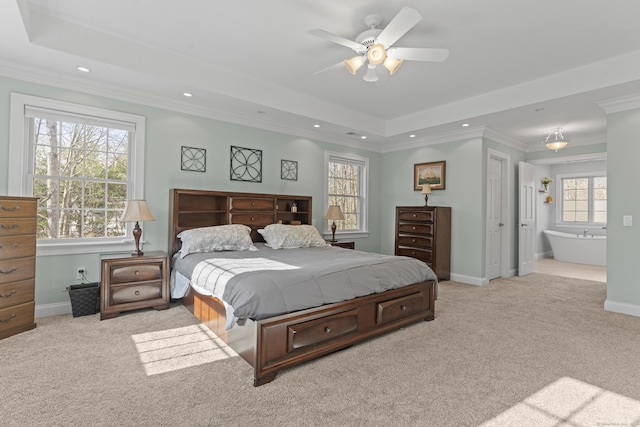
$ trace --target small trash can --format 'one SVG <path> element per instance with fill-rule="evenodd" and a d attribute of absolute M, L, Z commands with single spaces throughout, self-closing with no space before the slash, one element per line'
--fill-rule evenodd
<path fill-rule="evenodd" d="M 77 285 L 71 285 L 69 288 L 69 292 L 72 308 L 72 313 L 73 317 L 76 317 L 95 314 L 100 310 L 100 290 L 98 281 L 93 283 L 89 283 Z"/>

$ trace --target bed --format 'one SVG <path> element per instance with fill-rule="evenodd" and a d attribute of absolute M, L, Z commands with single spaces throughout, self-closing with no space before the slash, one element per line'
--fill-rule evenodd
<path fill-rule="evenodd" d="M 254 368 L 254 387 L 273 381 L 280 370 L 292 367 L 421 320 L 433 320 L 437 281 L 434 273 L 422 262 L 412 258 L 380 255 L 325 245 L 323 241 L 309 247 L 292 246 L 296 249 L 275 249 L 274 237 L 282 231 L 298 236 L 311 225 L 312 199 L 307 196 L 299 196 L 172 189 L 170 195 L 170 227 L 169 244 L 172 254 L 172 298 L 180 298 L 186 307 Z M 190 252 L 191 244 L 184 238 L 187 233 L 199 233 L 215 226 L 212 230 L 245 227 L 255 249 L 233 250 L 209 252 Z M 255 282 L 253 290 L 243 287 L 250 279 Z M 198 280 L 203 276 L 210 280 L 210 285 Z M 245 294 L 250 295 L 249 300 L 238 301 L 238 295 L 245 299 Z M 297 211 L 290 208 L 295 203 Z"/>

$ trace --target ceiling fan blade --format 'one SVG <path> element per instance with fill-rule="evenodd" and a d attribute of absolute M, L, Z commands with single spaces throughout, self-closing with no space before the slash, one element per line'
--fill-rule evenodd
<path fill-rule="evenodd" d="M 403 7 L 393 19 L 388 24 L 382 32 L 378 36 L 376 39 L 376 43 L 382 43 L 387 50 L 392 45 L 418 23 L 423 18 L 418 11 L 409 7 Z"/>
<path fill-rule="evenodd" d="M 320 74 L 325 72 L 340 68 L 345 68 L 345 66 L 344 61 L 341 61 L 341 62 L 315 72 L 312 74 L 315 75 Z"/>
<path fill-rule="evenodd" d="M 359 53 L 364 53 L 365 49 L 363 45 L 351 40 L 333 34 L 321 29 L 313 29 L 309 30 L 309 34 L 322 38 L 326 39 L 333 42 L 344 46 L 350 48 Z"/>
<path fill-rule="evenodd" d="M 446 60 L 449 55 L 449 50 L 442 48 L 405 48 L 400 47 L 396 48 L 391 48 L 387 51 L 387 55 L 397 59 L 418 61 L 439 62 Z"/>

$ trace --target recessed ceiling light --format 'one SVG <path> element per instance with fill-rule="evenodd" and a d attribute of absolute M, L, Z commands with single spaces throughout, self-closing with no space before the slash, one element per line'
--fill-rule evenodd
<path fill-rule="evenodd" d="M 78 65 L 77 70 L 82 72 L 89 73 L 91 70 L 89 68 L 81 66 L 79 66 Z"/>
<path fill-rule="evenodd" d="M 314 124 L 314 128 L 318 128 L 321 126 L 318 124 Z"/>
<path fill-rule="evenodd" d="M 464 123 L 463 122 L 462 127 L 468 127 L 469 125 L 469 123 Z"/>
<path fill-rule="evenodd" d="M 260 114 L 266 114 L 266 111 L 260 110 L 258 110 L 257 113 Z"/>
<path fill-rule="evenodd" d="M 183 96 L 187 97 L 191 97 L 193 96 L 192 94 L 188 92 L 185 92 L 184 91 Z"/>
<path fill-rule="evenodd" d="M 417 136 L 414 134 L 409 135 L 410 138 L 414 138 Z"/>
<path fill-rule="evenodd" d="M 536 108 L 535 111 L 538 112 L 544 111 L 544 108 L 540 107 L 541 108 Z"/>
<path fill-rule="evenodd" d="M 362 135 L 360 138 L 364 140 L 365 139 L 367 139 L 367 136 Z"/>

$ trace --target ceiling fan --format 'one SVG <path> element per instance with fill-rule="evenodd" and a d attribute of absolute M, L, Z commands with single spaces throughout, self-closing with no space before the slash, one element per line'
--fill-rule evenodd
<path fill-rule="evenodd" d="M 413 48 L 391 47 L 397 41 L 419 22 L 423 18 L 418 11 L 409 7 L 403 7 L 384 29 L 378 28 L 382 21 L 381 15 L 375 14 L 369 15 L 365 18 L 365 22 L 369 29 L 359 34 L 354 41 L 333 34 L 321 29 L 312 29 L 308 33 L 353 49 L 358 55 L 313 74 L 317 74 L 328 70 L 344 66 L 352 75 L 367 62 L 367 70 L 363 78 L 367 82 L 375 82 L 379 79 L 375 67 L 381 64 L 388 69 L 391 76 L 395 73 L 405 60 L 413 61 L 442 62 L 449 56 L 449 50 L 440 48 Z"/>

